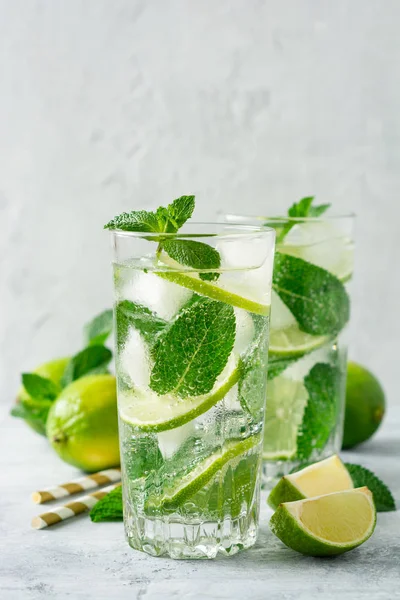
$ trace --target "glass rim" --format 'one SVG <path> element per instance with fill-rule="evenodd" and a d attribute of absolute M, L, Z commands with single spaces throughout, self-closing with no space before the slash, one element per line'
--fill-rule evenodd
<path fill-rule="evenodd" d="M 264 223 L 269 222 L 276 224 L 279 223 L 296 222 L 294 223 L 302 222 L 306 223 L 311 222 L 320 222 L 340 220 L 353 220 L 357 216 L 355 212 L 348 212 L 350 213 L 326 215 L 322 215 L 317 217 L 302 217 L 280 216 L 247 215 L 235 213 L 220 213 L 226 218 L 232 217 L 239 220 L 237 223 L 238 226 L 247 221 L 259 221 Z"/>
<path fill-rule="evenodd" d="M 199 232 L 188 232 L 180 229 L 177 233 L 161 232 L 128 231 L 120 229 L 110 229 L 109 233 L 114 236 L 148 239 L 149 240 L 153 239 L 157 240 L 161 237 L 164 239 L 174 239 L 179 238 L 183 239 L 192 238 L 208 238 L 212 237 L 225 238 L 262 237 L 266 238 L 275 236 L 275 229 L 262 224 L 259 225 L 242 223 L 215 222 L 206 222 L 195 221 L 184 224 L 184 228 L 188 227 L 193 228 L 209 227 L 211 231 Z M 213 228 L 221 231 L 212 231 Z"/>

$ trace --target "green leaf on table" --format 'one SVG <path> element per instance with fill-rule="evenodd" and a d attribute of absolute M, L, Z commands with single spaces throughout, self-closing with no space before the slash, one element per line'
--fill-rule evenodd
<path fill-rule="evenodd" d="M 116 521 L 123 521 L 123 515 L 122 492 L 122 486 L 118 486 L 97 502 L 90 511 L 90 518 L 93 522 Z"/>
<path fill-rule="evenodd" d="M 84 326 L 84 337 L 85 345 L 103 345 L 106 341 L 111 333 L 113 328 L 113 313 L 112 309 L 107 309 L 95 317 Z"/>
<path fill-rule="evenodd" d="M 152 343 L 159 332 L 165 328 L 167 324 L 164 320 L 158 317 L 146 307 L 128 300 L 123 300 L 116 305 L 116 312 L 117 342 L 118 346 L 123 346 L 125 342 L 130 329 L 133 328 L 137 330 L 147 342 Z"/>
<path fill-rule="evenodd" d="M 296 257 L 276 252 L 273 275 L 273 288 L 295 317 L 301 330 L 312 335 L 329 335 L 334 336 L 341 331 L 348 321 L 350 310 L 349 298 L 344 286 L 334 275 L 321 268 Z"/>
<path fill-rule="evenodd" d="M 357 464 L 345 463 L 345 465 L 353 481 L 354 487 L 361 487 L 366 486 L 372 492 L 376 509 L 379 512 L 395 511 L 396 507 L 394 499 L 388 487 L 371 471 Z"/>
<path fill-rule="evenodd" d="M 141 210 L 128 213 L 123 213 L 115 217 L 104 226 L 105 229 L 130 231 L 156 233 L 176 233 L 177 231 L 191 215 L 194 209 L 195 201 L 194 196 L 183 196 L 170 203 L 167 208 L 163 207 L 159 207 L 155 212 Z"/>
<path fill-rule="evenodd" d="M 60 386 L 59 386 L 51 380 L 34 373 L 24 373 L 22 376 L 22 383 L 26 391 L 32 399 L 52 402 L 59 394 L 61 390 Z"/>
<path fill-rule="evenodd" d="M 225 367 L 234 344 L 236 320 L 232 306 L 204 297 L 200 297 L 182 309 L 174 321 L 159 336 L 159 343 L 155 349 L 154 356 L 155 362 L 151 373 L 150 386 L 154 391 L 160 394 L 172 393 L 179 397 L 195 396 L 208 393 L 212 389 L 217 378 Z"/>
<path fill-rule="evenodd" d="M 182 265 L 190 267 L 196 270 L 211 269 L 218 269 L 221 264 L 220 256 L 217 250 L 207 244 L 198 241 L 181 239 L 165 240 L 162 244 L 163 250 L 175 261 Z M 214 280 L 220 277 L 218 273 L 211 272 L 209 273 L 200 273 L 200 278 L 204 280 Z"/>
<path fill-rule="evenodd" d="M 91 345 L 73 356 L 66 366 L 64 373 L 61 379 L 61 385 L 64 387 L 83 376 L 87 375 L 104 373 L 107 372 L 107 367 L 112 358 L 112 352 L 107 348 L 102 345 Z"/>
<path fill-rule="evenodd" d="M 323 363 L 317 363 L 310 371 L 308 375 L 304 378 L 304 384 L 307 390 L 309 397 L 304 413 L 302 422 L 297 439 L 297 450 L 296 459 L 303 461 L 307 461 L 310 457 L 314 449 L 320 449 L 325 446 L 331 434 L 336 422 L 336 408 L 340 391 L 340 375 L 339 368 Z"/>
<path fill-rule="evenodd" d="M 294 225 L 301 223 L 304 218 L 316 218 L 321 216 L 324 212 L 330 208 L 331 204 L 325 204 L 313 206 L 314 196 L 302 198 L 299 202 L 293 204 L 288 211 L 288 216 L 290 217 L 290 221 L 286 221 L 283 225 L 277 237 L 276 243 L 278 244 L 282 242 L 284 238 Z"/>
<path fill-rule="evenodd" d="M 10 414 L 15 417 L 28 421 L 39 426 L 44 430 L 46 423 L 48 414 L 52 404 L 50 401 L 33 401 L 29 403 L 20 401 L 12 407 Z"/>

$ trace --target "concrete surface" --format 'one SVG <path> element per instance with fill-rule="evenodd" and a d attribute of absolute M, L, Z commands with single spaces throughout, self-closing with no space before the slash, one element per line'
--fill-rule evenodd
<path fill-rule="evenodd" d="M 392 403 L 399 403 L 393 357 L 398 354 L 400 319 L 396 318 L 400 293 L 400 247 L 398 240 L 400 173 L 400 61 L 400 0 L 91 0 L 0 0 L 0 210 L 2 234 L 0 238 L 0 344 L 3 351 L 0 366 L 0 402 L 9 403 L 19 381 L 19 374 L 52 357 L 76 351 L 80 347 L 82 323 L 111 303 L 111 277 L 107 236 L 101 226 L 118 212 L 166 202 L 181 194 L 197 193 L 197 219 L 212 219 L 216 210 L 256 213 L 279 212 L 303 195 L 316 194 L 320 201 L 332 202 L 337 212 L 354 210 L 359 214 L 354 295 L 352 356 L 374 369 L 385 385 Z"/>
<path fill-rule="evenodd" d="M 46 441 L 27 429 L 24 424 L 6 417 L 0 425 L 0 437 L 4 450 L 0 456 L 0 597 L 4 600 L 65 600 L 70 599 L 117 600 L 201 600 L 208 598 L 215 600 L 339 600 L 392 600 L 400 597 L 400 512 L 379 514 L 376 530 L 371 539 L 362 547 L 335 559 L 314 559 L 302 556 L 288 549 L 269 532 L 267 523 L 271 512 L 266 507 L 263 493 L 260 535 L 256 547 L 233 557 L 207 561 L 176 561 L 166 558 L 153 558 L 131 549 L 124 540 L 122 523 L 93 524 L 86 515 L 42 531 L 31 530 L 29 525 L 32 517 L 42 511 L 30 501 L 30 495 L 36 488 L 63 482 L 77 473 L 74 469 L 62 463 L 47 445 Z M 374 439 L 356 451 L 344 454 L 345 459 L 369 467 L 390 486 L 399 505 L 400 501 L 400 410 L 396 410 Z"/>

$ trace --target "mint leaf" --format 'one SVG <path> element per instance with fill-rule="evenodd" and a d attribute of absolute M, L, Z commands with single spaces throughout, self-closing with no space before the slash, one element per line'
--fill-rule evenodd
<path fill-rule="evenodd" d="M 312 206 L 314 199 L 313 195 L 312 197 L 306 197 L 291 206 L 288 211 L 288 216 L 292 219 L 285 223 L 280 231 L 276 241 L 278 244 L 282 242 L 284 238 L 294 225 L 301 223 L 304 218 L 315 218 L 320 216 L 332 205 L 326 204 L 316 206 Z"/>
<path fill-rule="evenodd" d="M 194 209 L 195 201 L 195 196 L 183 196 L 170 203 L 167 208 L 163 207 L 159 207 L 156 212 L 146 211 L 133 211 L 129 213 L 122 213 L 107 223 L 104 227 L 106 229 L 118 229 L 126 231 L 165 233 L 176 233 L 178 229 L 182 226 L 191 215 Z"/>
<path fill-rule="evenodd" d="M 33 401 L 28 404 L 25 402 L 19 402 L 11 409 L 10 414 L 14 417 L 23 419 L 40 428 L 40 430 L 44 433 L 49 410 L 52 403 L 49 401 Z"/>
<path fill-rule="evenodd" d="M 217 250 L 210 246 L 204 243 L 192 240 L 175 239 L 173 240 L 167 240 L 162 243 L 163 250 L 172 258 L 179 263 L 197 270 L 208 269 L 218 269 L 221 264 L 220 256 Z M 218 278 L 219 273 L 200 273 L 200 278 L 204 280 L 214 280 Z"/>
<path fill-rule="evenodd" d="M 324 363 L 317 363 L 310 371 L 308 375 L 304 378 L 304 384 L 309 394 L 309 398 L 304 412 L 303 421 L 297 439 L 297 450 L 296 459 L 303 461 L 307 461 L 311 455 L 314 449 L 322 449 L 326 444 L 330 436 L 336 420 L 336 409 L 338 398 L 340 382 L 340 373 L 338 368 Z"/>
<path fill-rule="evenodd" d="M 127 300 L 124 300 L 117 304 L 116 309 L 117 335 L 117 343 L 119 347 L 124 344 L 130 328 L 133 328 L 140 332 L 144 339 L 150 343 L 154 341 L 155 337 L 160 331 L 166 327 L 167 323 L 162 319 L 158 317 L 146 307 Z"/>
<path fill-rule="evenodd" d="M 191 217 L 195 207 L 195 195 L 189 196 L 183 196 L 175 200 L 170 204 L 168 205 L 167 210 L 169 218 L 176 228 L 175 231 L 176 231 Z"/>
<path fill-rule="evenodd" d="M 155 363 L 151 374 L 150 387 L 159 394 L 173 393 L 179 397 L 195 396 L 207 393 L 212 389 L 217 378 L 224 368 L 232 350 L 235 338 L 235 317 L 233 307 L 205 297 L 201 297 L 192 302 L 189 306 L 182 309 L 174 321 L 160 334 L 159 341 L 154 353 Z"/>
<path fill-rule="evenodd" d="M 367 486 L 373 494 L 374 501 L 377 511 L 380 512 L 395 511 L 396 507 L 394 499 L 388 487 L 371 471 L 359 465 L 348 463 L 344 463 L 353 481 L 354 487 L 360 487 Z"/>
<path fill-rule="evenodd" d="M 239 400 L 244 410 L 250 413 L 253 417 L 257 418 L 264 407 L 266 399 L 266 386 L 267 382 L 266 371 L 268 351 L 268 326 L 269 318 L 257 315 L 253 315 L 253 319 L 255 327 L 255 335 L 253 343 L 249 350 L 242 358 L 242 372 L 238 386 Z"/>
<path fill-rule="evenodd" d="M 103 345 L 111 333 L 113 328 L 113 312 L 111 309 L 107 309 L 95 317 L 88 323 L 84 326 L 84 333 L 85 345 Z"/>
<path fill-rule="evenodd" d="M 93 345 L 86 348 L 72 357 L 67 365 L 61 380 L 61 385 L 64 387 L 79 378 L 85 375 L 104 373 L 112 358 L 112 354 L 110 350 L 101 345 Z"/>
<path fill-rule="evenodd" d="M 273 288 L 290 310 L 296 319 L 301 330 L 312 335 L 329 335 L 334 336 L 341 331 L 349 319 L 350 305 L 349 298 L 343 284 L 333 275 L 325 270 L 299 258 L 276 252 L 273 275 Z"/>
<path fill-rule="evenodd" d="M 90 518 L 93 522 L 116 521 L 123 521 L 123 515 L 122 492 L 122 486 L 119 486 L 111 491 L 94 505 L 90 512 Z"/>
<path fill-rule="evenodd" d="M 61 390 L 61 388 L 51 380 L 43 377 L 34 373 L 24 373 L 22 376 L 22 382 L 25 389 L 32 399 L 36 400 L 53 401 L 57 397 Z"/>

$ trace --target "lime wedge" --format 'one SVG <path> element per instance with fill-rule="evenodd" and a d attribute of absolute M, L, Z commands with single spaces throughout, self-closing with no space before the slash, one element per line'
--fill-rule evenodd
<path fill-rule="evenodd" d="M 270 329 L 270 337 L 269 354 L 281 357 L 299 357 L 316 349 L 324 345 L 329 340 L 329 336 L 314 336 L 301 331 L 296 323 L 284 329 Z"/>
<path fill-rule="evenodd" d="M 355 548 L 365 542 L 373 533 L 376 522 L 376 511 L 372 494 L 367 487 L 337 492 L 313 498 L 280 504 L 270 521 L 270 527 L 273 533 L 286 545 L 296 551 L 306 555 L 315 556 L 325 556 L 341 554 Z"/>
<path fill-rule="evenodd" d="M 221 400 L 238 381 L 241 373 L 241 363 L 234 360 L 232 369 L 225 369 L 209 394 L 181 399 L 171 395 L 158 395 L 150 390 L 138 388 L 128 391 L 120 391 L 118 398 L 118 405 L 120 417 L 127 423 L 144 431 L 157 432 L 173 429 L 181 426 L 204 413 Z"/>
<path fill-rule="evenodd" d="M 268 383 L 267 388 L 267 396 L 264 435 L 263 458 L 267 460 L 287 459 L 292 457 L 296 453 L 298 428 L 302 422 L 304 410 L 308 399 L 308 393 L 303 382 L 286 378 L 282 376 L 278 376 Z"/>
<path fill-rule="evenodd" d="M 228 290 L 217 284 L 207 281 L 203 281 L 196 273 L 192 274 L 179 272 L 165 271 L 159 271 L 155 273 L 161 277 L 184 287 L 204 296 L 211 298 L 256 314 L 267 316 L 270 309 L 269 305 L 256 302 L 256 301 L 246 298 Z"/>
<path fill-rule="evenodd" d="M 149 496 L 147 503 L 147 509 L 157 508 L 161 507 L 165 509 L 175 509 L 200 490 L 212 479 L 214 475 L 224 467 L 229 462 L 235 459 L 241 458 L 261 441 L 260 435 L 255 435 L 242 440 L 232 440 L 225 443 L 221 450 L 216 451 L 200 462 L 190 471 L 182 477 L 177 477 L 163 487 L 163 495 L 160 497 Z"/>
<path fill-rule="evenodd" d="M 289 502 L 336 492 L 352 489 L 354 486 L 351 478 L 345 466 L 336 454 L 326 459 L 313 464 L 295 473 L 282 477 L 275 487 L 272 490 L 268 498 L 268 504 L 275 510 L 282 502 Z"/>

